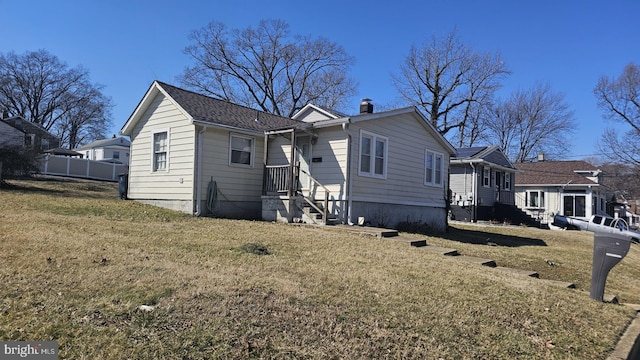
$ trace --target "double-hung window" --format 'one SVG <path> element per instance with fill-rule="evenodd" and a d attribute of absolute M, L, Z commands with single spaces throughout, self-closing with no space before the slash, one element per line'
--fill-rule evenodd
<path fill-rule="evenodd" d="M 527 191 L 527 207 L 536 208 L 544 208 L 545 206 L 545 192 L 543 191 Z"/>
<path fill-rule="evenodd" d="M 486 187 L 490 187 L 490 172 L 491 174 L 490 168 L 485 167 L 483 170 L 483 186 Z"/>
<path fill-rule="evenodd" d="M 162 132 L 157 132 L 153 134 L 153 150 L 152 169 L 155 173 L 155 171 L 166 171 L 168 168 L 168 160 L 169 140 L 167 131 Z"/>
<path fill-rule="evenodd" d="M 253 166 L 253 157 L 255 144 L 254 139 L 250 137 L 232 134 L 230 137 L 230 165 L 245 166 Z"/>
<path fill-rule="evenodd" d="M 439 186 L 439 187 L 443 186 L 444 162 L 444 158 L 443 154 L 427 150 L 426 149 L 425 154 L 425 185 Z"/>
<path fill-rule="evenodd" d="M 364 131 L 361 131 L 360 136 L 360 154 L 359 175 L 380 178 L 386 178 L 386 174 L 388 151 L 388 138 Z"/>
<path fill-rule="evenodd" d="M 506 190 L 510 190 L 511 184 L 511 174 L 509 173 L 505 173 L 504 176 L 504 189 Z"/>

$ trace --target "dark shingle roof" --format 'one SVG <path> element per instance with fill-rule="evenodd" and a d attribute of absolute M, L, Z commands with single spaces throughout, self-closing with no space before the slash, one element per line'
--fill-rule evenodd
<path fill-rule="evenodd" d="M 198 121 L 250 130 L 261 131 L 266 131 L 294 127 L 305 124 L 306 123 L 260 111 L 186 90 L 158 81 L 157 83 L 195 120 Z"/>
<path fill-rule="evenodd" d="M 576 171 L 595 171 L 599 169 L 584 161 L 542 161 L 540 162 L 519 163 L 515 164 L 516 168 L 523 171 L 516 179 L 516 185 L 534 185 L 538 184 L 553 185 L 564 185 L 568 184 L 581 185 L 591 185 L 597 183 L 585 177 L 585 175 L 576 173 Z"/>
<path fill-rule="evenodd" d="M 467 158 L 471 158 L 487 148 L 488 147 L 484 146 L 482 147 L 476 147 L 458 148 L 456 149 L 456 153 L 455 158 L 462 159 Z"/>

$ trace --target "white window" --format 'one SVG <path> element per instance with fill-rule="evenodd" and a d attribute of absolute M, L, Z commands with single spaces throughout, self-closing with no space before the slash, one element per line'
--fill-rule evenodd
<path fill-rule="evenodd" d="M 114 151 L 113 154 L 113 159 L 119 159 L 120 157 L 119 151 Z"/>
<path fill-rule="evenodd" d="M 163 132 L 158 132 L 153 134 L 153 150 L 152 169 L 155 173 L 155 171 L 166 171 L 168 168 L 168 152 L 169 146 L 168 131 Z"/>
<path fill-rule="evenodd" d="M 444 162 L 444 158 L 443 154 L 427 150 L 426 149 L 425 154 L 425 185 L 429 185 L 443 187 Z"/>
<path fill-rule="evenodd" d="M 486 187 L 490 187 L 490 169 L 485 167 L 483 170 L 483 186 Z"/>
<path fill-rule="evenodd" d="M 505 173 L 504 176 L 504 189 L 506 190 L 510 190 L 511 180 L 511 174 L 509 173 Z"/>
<path fill-rule="evenodd" d="M 359 175 L 380 178 L 386 178 L 386 174 L 388 147 L 388 138 L 373 134 L 365 131 L 361 131 L 360 138 L 360 154 Z"/>
<path fill-rule="evenodd" d="M 249 166 L 253 166 L 254 143 L 254 139 L 250 137 L 235 135 L 232 134 L 230 137 L 230 165 Z"/>
<path fill-rule="evenodd" d="M 543 191 L 527 191 L 527 207 L 536 208 L 544 208 L 545 206 L 545 192 Z"/>

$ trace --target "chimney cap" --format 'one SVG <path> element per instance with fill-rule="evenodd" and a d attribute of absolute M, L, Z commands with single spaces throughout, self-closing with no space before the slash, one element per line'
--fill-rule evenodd
<path fill-rule="evenodd" d="M 369 98 L 363 98 L 361 103 L 360 104 L 360 114 L 371 113 L 373 113 L 373 104 L 370 102 L 373 101 Z"/>

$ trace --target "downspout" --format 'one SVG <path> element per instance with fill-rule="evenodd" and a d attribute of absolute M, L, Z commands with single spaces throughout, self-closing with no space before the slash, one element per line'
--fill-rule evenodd
<path fill-rule="evenodd" d="M 343 131 L 347 134 L 347 153 L 346 174 L 345 185 L 346 183 L 345 196 L 347 203 L 346 213 L 344 217 L 345 220 L 348 225 L 354 225 L 351 218 L 352 214 L 352 198 L 350 193 L 352 187 L 351 164 L 351 136 L 349 132 L 349 123 L 343 123 L 342 126 Z"/>
<path fill-rule="evenodd" d="M 477 201 L 476 203 L 478 189 L 477 188 L 477 174 L 475 165 L 471 161 L 470 164 L 473 170 L 472 181 L 472 215 L 470 220 L 473 223 L 477 222 Z"/>
<path fill-rule="evenodd" d="M 196 169 L 196 175 L 197 177 L 195 182 L 196 186 L 196 211 L 194 215 L 198 217 L 202 215 L 201 203 L 202 175 L 202 137 L 206 130 L 206 127 L 202 127 L 200 131 L 198 131 L 197 138 L 196 161 L 195 159 Z"/>

